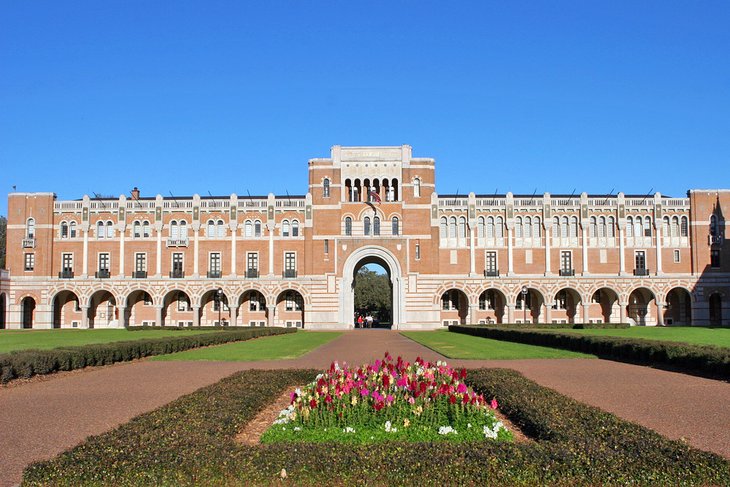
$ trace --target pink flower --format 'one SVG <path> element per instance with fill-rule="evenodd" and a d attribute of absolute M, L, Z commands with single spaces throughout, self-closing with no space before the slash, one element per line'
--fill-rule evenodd
<path fill-rule="evenodd" d="M 394 397 L 392 395 L 388 394 L 386 397 L 386 401 L 389 403 L 392 403 L 394 401 Z"/>
<path fill-rule="evenodd" d="M 411 397 L 408 398 L 408 402 L 411 404 L 414 404 L 415 402 L 415 398 L 411 396 Z"/>
<path fill-rule="evenodd" d="M 498 407 L 498 403 L 496 399 L 497 398 L 493 398 L 490 403 L 490 407 L 493 409 L 497 409 Z"/>
<path fill-rule="evenodd" d="M 364 388 L 360 390 L 360 393 L 362 397 L 365 397 L 369 395 L 369 393 L 368 389 Z"/>
<path fill-rule="evenodd" d="M 463 382 L 458 385 L 457 390 L 458 393 L 463 394 L 467 392 L 467 387 Z"/>

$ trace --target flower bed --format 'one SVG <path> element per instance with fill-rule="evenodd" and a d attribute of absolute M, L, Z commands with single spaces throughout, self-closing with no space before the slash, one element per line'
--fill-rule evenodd
<path fill-rule="evenodd" d="M 465 384 L 466 370 L 457 371 L 443 362 L 432 364 L 419 358 L 412 364 L 399 357 L 395 362 L 387 352 L 384 359 L 356 368 L 341 367 L 335 362 L 303 390 L 297 389 L 291 393 L 291 403 L 262 437 L 262 443 L 272 443 L 280 441 L 334 441 L 352 443 L 366 443 L 395 440 L 415 442 L 424 441 L 474 441 L 487 439 L 507 441 L 512 439 L 512 435 L 494 415 L 493 410 L 497 408 L 496 398 L 488 402 Z"/>

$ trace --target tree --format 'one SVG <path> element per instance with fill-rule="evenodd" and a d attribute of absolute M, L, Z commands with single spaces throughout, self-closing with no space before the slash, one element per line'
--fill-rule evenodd
<path fill-rule="evenodd" d="M 355 286 L 354 290 L 355 298 L 355 310 L 361 312 L 375 313 L 381 321 L 390 317 L 391 313 L 391 286 L 389 278 L 386 274 L 379 274 L 363 266 L 355 277 Z"/>
<path fill-rule="evenodd" d="M 0 216 L 0 269 L 6 269 L 6 246 L 7 224 L 7 218 L 3 216 Z"/>

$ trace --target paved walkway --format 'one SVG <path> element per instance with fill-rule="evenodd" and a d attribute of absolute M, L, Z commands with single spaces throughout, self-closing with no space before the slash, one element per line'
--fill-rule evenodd
<path fill-rule="evenodd" d="M 260 362 L 173 362 L 139 361 L 59 376 L 51 379 L 0 389 L 0 486 L 17 484 L 26 465 L 34 461 L 48 459 L 81 442 L 88 436 L 107 431 L 137 416 L 238 371 L 247 369 L 324 368 L 333 360 L 357 364 L 383 357 L 385 351 L 412 360 L 419 355 L 428 360 L 447 360 L 438 354 L 394 332 L 383 330 L 354 330 L 296 360 Z M 670 438 L 685 438 L 692 446 L 730 457 L 730 384 L 651 368 L 595 359 L 508 360 L 504 361 L 449 360 L 450 364 L 461 367 L 503 367 L 518 370 L 531 379 L 565 394 L 651 428 Z"/>

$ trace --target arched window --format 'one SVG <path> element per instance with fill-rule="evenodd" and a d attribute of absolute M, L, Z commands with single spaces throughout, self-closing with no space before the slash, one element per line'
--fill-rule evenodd
<path fill-rule="evenodd" d="M 26 238 L 34 238 L 35 236 L 35 222 L 34 218 L 29 218 L 26 223 Z"/>
<path fill-rule="evenodd" d="M 259 219 L 254 222 L 254 236 L 257 237 L 261 237 L 262 233 L 262 223 Z"/>
<path fill-rule="evenodd" d="M 106 224 L 106 237 L 109 238 L 113 238 L 114 236 L 113 222 L 111 221 L 107 221 Z"/>
<path fill-rule="evenodd" d="M 648 216 L 644 218 L 644 228 L 643 226 L 644 233 L 643 233 L 645 237 L 651 237 L 652 235 L 652 228 L 651 217 Z"/>
<path fill-rule="evenodd" d="M 446 239 L 447 237 L 448 228 L 447 219 L 446 217 L 442 217 L 440 220 L 440 238 L 442 239 Z"/>
<path fill-rule="evenodd" d="M 348 216 L 348 217 L 345 218 L 345 235 L 347 236 L 351 236 L 352 234 L 352 218 Z"/>
<path fill-rule="evenodd" d="M 535 217 L 533 223 L 533 230 L 532 234 L 533 238 L 541 238 L 541 221 L 540 217 Z"/>
<path fill-rule="evenodd" d="M 495 234 L 496 238 L 500 239 L 503 238 L 504 232 L 504 227 L 503 218 L 500 216 L 496 218 L 495 227 Z"/>
<path fill-rule="evenodd" d="M 671 224 L 671 236 L 674 237 L 678 237 L 679 235 L 679 220 L 678 216 L 673 216 Z"/>
<path fill-rule="evenodd" d="M 220 237 L 225 237 L 226 233 L 224 222 L 223 220 L 218 220 L 217 223 L 217 236 Z"/>
<path fill-rule="evenodd" d="M 634 222 L 633 217 L 629 216 L 628 218 L 627 216 L 626 235 L 628 237 L 633 237 L 634 233 Z"/>
<path fill-rule="evenodd" d="M 253 237 L 253 222 L 249 220 L 246 220 L 244 224 L 244 236 L 248 238 Z"/>
<path fill-rule="evenodd" d="M 136 238 L 140 238 L 141 236 L 141 225 L 140 221 L 136 220 L 133 224 L 133 237 Z"/>
<path fill-rule="evenodd" d="M 715 236 L 719 235 L 718 234 L 718 230 L 717 219 L 716 215 L 712 214 L 710 218 L 710 235 Z"/>
<path fill-rule="evenodd" d="M 415 178 L 413 182 L 414 193 L 414 197 L 418 198 L 419 197 L 421 196 L 421 183 L 420 178 Z"/>
<path fill-rule="evenodd" d="M 557 238 L 555 237 L 560 237 L 560 221 L 559 217 L 555 217 L 553 218 L 552 227 L 552 237 Z"/>
<path fill-rule="evenodd" d="M 70 238 L 76 238 L 76 223 L 75 221 L 71 221 L 69 225 L 69 230 Z"/>
<path fill-rule="evenodd" d="M 215 237 L 216 233 L 215 228 L 215 224 L 214 220 L 208 220 L 207 225 L 207 236 L 210 237 Z"/>
<path fill-rule="evenodd" d="M 569 234 L 569 229 L 570 225 L 569 223 L 569 219 L 566 215 L 562 218 L 561 233 L 561 237 L 563 238 L 567 238 Z"/>
<path fill-rule="evenodd" d="M 459 218 L 459 239 L 465 239 L 466 235 L 466 218 L 462 216 L 462 217 Z"/>
<path fill-rule="evenodd" d="M 62 221 L 60 225 L 60 237 L 63 238 L 68 238 L 68 225 L 66 221 Z"/>
<path fill-rule="evenodd" d="M 597 218 L 593 215 L 591 218 L 590 216 L 589 233 L 589 237 L 593 238 L 597 237 Z"/>
<path fill-rule="evenodd" d="M 179 231 L 177 223 L 177 221 L 173 220 L 170 223 L 170 238 L 173 239 L 178 239 L 179 237 Z"/>
<path fill-rule="evenodd" d="M 518 217 L 516 218 L 515 229 L 515 237 L 518 238 L 522 238 L 523 236 L 523 230 L 522 217 Z"/>
<path fill-rule="evenodd" d="M 670 224 L 670 217 L 666 216 L 662 218 L 662 232 L 664 237 L 670 237 L 670 231 L 671 233 Z"/>
<path fill-rule="evenodd" d="M 179 220 L 179 235 L 181 239 L 183 239 L 187 238 L 187 223 L 185 220 L 181 220 L 180 222 Z"/>
<path fill-rule="evenodd" d="M 577 217 L 573 216 L 570 221 L 570 237 L 573 238 L 577 238 L 578 236 L 578 221 Z"/>
<path fill-rule="evenodd" d="M 366 216 L 363 221 L 363 234 L 365 235 L 369 235 L 370 233 L 371 228 L 370 230 L 371 222 L 370 217 Z"/>
<path fill-rule="evenodd" d="M 485 236 L 485 220 L 483 216 L 480 216 L 477 221 L 477 234 L 478 238 L 484 238 Z"/>
<path fill-rule="evenodd" d="M 456 217 L 452 216 L 449 220 L 449 238 L 456 238 L 457 226 L 457 222 Z"/>
<path fill-rule="evenodd" d="M 102 221 L 98 221 L 96 225 L 96 237 L 97 239 L 101 239 L 105 238 L 105 233 L 104 222 Z"/>
<path fill-rule="evenodd" d="M 607 235 L 610 239 L 615 237 L 615 221 L 613 216 L 609 216 L 608 218 L 607 225 Z"/>
<path fill-rule="evenodd" d="M 373 235 L 380 235 L 380 218 L 376 216 L 373 219 Z"/>
<path fill-rule="evenodd" d="M 680 231 L 680 235 L 683 237 L 687 237 L 688 235 L 688 219 L 686 216 L 682 216 L 681 221 Z"/>
<path fill-rule="evenodd" d="M 290 224 L 288 220 L 283 220 L 282 223 L 282 228 L 281 233 L 283 237 L 289 237 L 290 235 Z"/>
<path fill-rule="evenodd" d="M 486 236 L 489 240 L 490 239 L 494 238 L 495 234 L 495 226 L 494 219 L 491 215 L 487 218 L 486 229 Z"/>
<path fill-rule="evenodd" d="M 326 197 L 330 197 L 330 182 L 329 178 L 325 178 L 323 181 L 323 197 L 328 198 Z"/>
<path fill-rule="evenodd" d="M 399 227 L 399 221 L 398 217 L 393 216 L 391 221 L 392 225 L 392 229 L 391 233 L 396 236 L 400 234 Z"/>
<path fill-rule="evenodd" d="M 601 239 L 602 238 L 606 237 L 606 218 L 602 215 L 599 219 L 598 228 L 598 235 Z"/>
<path fill-rule="evenodd" d="M 523 234 L 525 238 L 531 238 L 532 230 L 532 220 L 529 216 L 525 218 L 525 219 L 523 227 Z"/>
<path fill-rule="evenodd" d="M 143 232 L 143 237 L 149 237 L 150 235 L 150 225 L 148 221 L 144 221 L 142 226 Z"/>
<path fill-rule="evenodd" d="M 292 223 L 292 237 L 298 237 L 299 235 L 299 224 L 298 220 L 293 220 Z"/>

